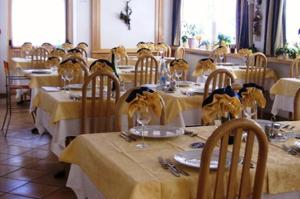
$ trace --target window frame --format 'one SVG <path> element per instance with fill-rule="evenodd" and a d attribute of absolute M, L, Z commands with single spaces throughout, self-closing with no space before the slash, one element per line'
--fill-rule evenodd
<path fill-rule="evenodd" d="M 65 0 L 65 9 L 66 7 L 65 13 L 66 17 L 65 26 L 66 29 L 65 42 L 72 42 L 73 40 L 73 4 L 73 0 Z M 8 18 L 9 34 L 9 42 L 8 42 L 10 50 L 11 49 L 18 49 L 22 46 L 15 46 L 13 45 L 12 24 L 12 14 L 13 16 L 12 7 L 12 1 L 10 0 L 8 3 L 9 14 Z M 46 40 L 45 42 L 47 42 Z"/>

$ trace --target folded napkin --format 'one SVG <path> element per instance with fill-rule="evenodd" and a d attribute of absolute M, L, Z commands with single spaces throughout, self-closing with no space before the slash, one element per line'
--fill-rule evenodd
<path fill-rule="evenodd" d="M 119 77 L 115 68 L 114 64 L 113 64 L 110 62 L 104 59 L 99 59 L 95 61 L 91 64 L 90 69 L 90 70 L 92 73 L 96 71 L 100 71 L 108 73 L 114 73 L 117 78 L 119 78 Z"/>
<path fill-rule="evenodd" d="M 129 116 L 132 117 L 136 111 L 140 111 L 145 110 L 145 108 L 151 109 L 153 113 L 159 117 L 160 117 L 162 108 L 162 105 L 160 99 L 160 95 L 156 92 L 146 87 L 141 87 L 138 89 L 136 89 L 132 91 L 129 95 L 126 100 L 127 103 L 129 103 L 128 112 Z"/>
<path fill-rule="evenodd" d="M 227 47 L 223 46 L 220 46 L 214 50 L 214 54 L 217 55 L 223 55 L 227 54 L 228 50 L 227 51 Z"/>
<path fill-rule="evenodd" d="M 213 122 L 216 118 L 221 117 L 226 117 L 228 113 L 229 113 L 231 117 L 237 118 L 240 114 L 242 109 L 241 107 L 241 103 L 238 97 L 229 85 L 228 87 L 214 90 L 212 93 L 209 97 L 204 100 L 202 105 L 203 109 L 203 119 L 204 123 L 209 123 Z"/>
<path fill-rule="evenodd" d="M 126 50 L 124 46 L 121 45 L 121 46 L 116 47 L 111 49 L 111 53 L 115 55 L 115 56 L 119 56 L 124 57 L 122 56 L 127 56 Z"/>
<path fill-rule="evenodd" d="M 140 48 L 137 52 L 137 56 L 140 57 L 148 55 L 152 55 L 152 51 L 148 48 Z"/>
<path fill-rule="evenodd" d="M 251 49 L 243 48 L 241 49 L 239 49 L 238 52 L 239 55 L 244 57 L 248 57 L 252 54 L 252 50 Z"/>
<path fill-rule="evenodd" d="M 188 71 L 189 67 L 189 66 L 188 62 L 183 59 L 176 59 L 170 62 L 170 70 L 172 74 L 173 72 L 174 74 L 175 70 L 179 70 Z"/>
<path fill-rule="evenodd" d="M 253 83 L 247 83 L 249 84 L 244 84 L 242 88 L 240 90 L 238 94 L 242 102 L 243 107 L 252 107 L 256 102 L 258 106 L 262 108 L 265 108 L 266 104 L 266 100 L 263 93 L 263 88 Z"/>
<path fill-rule="evenodd" d="M 192 75 L 194 76 L 198 76 L 203 74 L 203 73 L 207 71 L 211 71 L 216 69 L 216 65 L 214 63 L 213 59 L 209 58 L 203 58 L 205 59 L 200 59 L 198 62 Z"/>
<path fill-rule="evenodd" d="M 78 64 L 77 60 L 73 59 L 67 59 L 60 63 L 60 64 L 58 68 L 58 74 L 62 76 L 64 76 L 64 74 L 68 71 L 73 71 L 74 75 L 79 75 L 81 72 L 81 67 L 79 63 Z"/>

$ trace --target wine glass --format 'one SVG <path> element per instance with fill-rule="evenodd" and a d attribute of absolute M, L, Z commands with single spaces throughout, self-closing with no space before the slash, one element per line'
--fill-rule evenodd
<path fill-rule="evenodd" d="M 250 119 L 256 119 L 257 115 L 257 105 L 255 101 L 252 105 L 252 106 L 245 107 L 243 110 L 243 114 L 245 118 Z"/>
<path fill-rule="evenodd" d="M 141 149 L 146 147 L 148 146 L 144 141 L 145 125 L 149 124 L 149 123 L 151 119 L 151 114 L 148 107 L 146 107 L 141 109 L 136 112 L 136 119 L 138 124 L 141 125 L 142 128 L 141 129 L 142 143 L 137 144 L 136 146 L 137 148 L 141 148 Z"/>
<path fill-rule="evenodd" d="M 73 81 L 74 75 L 74 71 L 72 70 L 65 70 L 64 72 L 65 80 L 68 81 L 68 91 L 67 91 L 69 94 L 70 90 L 70 83 L 72 79 Z"/>
<path fill-rule="evenodd" d="M 175 76 L 177 79 L 177 81 L 181 81 L 180 80 L 183 74 L 183 70 L 179 69 L 176 69 L 175 72 Z"/>
<path fill-rule="evenodd" d="M 219 57 L 220 63 L 223 63 L 224 58 L 224 54 L 221 54 Z"/>

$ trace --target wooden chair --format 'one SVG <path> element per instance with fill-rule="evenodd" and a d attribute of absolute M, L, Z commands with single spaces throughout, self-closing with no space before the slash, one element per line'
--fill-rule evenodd
<path fill-rule="evenodd" d="M 52 52 L 55 48 L 52 44 L 48 43 L 44 43 L 40 46 L 48 50 L 49 53 Z"/>
<path fill-rule="evenodd" d="M 116 71 L 114 71 L 114 67 L 112 63 L 107 60 L 103 59 L 100 59 L 96 60 L 91 64 L 89 69 L 90 73 L 93 73 L 97 71 L 107 71 L 107 68 L 109 71 L 109 69 L 113 70 L 113 71 L 112 75 L 113 73 L 116 77 Z"/>
<path fill-rule="evenodd" d="M 60 57 L 62 60 L 66 55 L 66 53 L 63 49 L 59 48 L 55 48 L 57 49 L 53 49 L 50 53 L 50 56 L 56 57 Z"/>
<path fill-rule="evenodd" d="M 87 53 L 88 49 L 88 44 L 84 42 L 81 42 L 77 44 L 77 48 L 81 48 L 85 50 Z"/>
<path fill-rule="evenodd" d="M 46 64 L 45 64 L 48 58 L 49 54 L 48 50 L 42 47 L 38 47 L 40 48 L 37 48 L 32 51 L 31 58 L 32 67 L 35 68 L 44 68 Z"/>
<path fill-rule="evenodd" d="M 27 81 L 29 80 L 27 77 L 23 76 L 18 76 L 12 75 L 11 76 L 8 62 L 4 61 L 5 82 L 6 94 L 5 92 L 6 100 L 6 109 L 5 114 L 2 125 L 1 130 L 2 132 L 5 128 L 4 136 L 6 137 L 9 127 L 11 119 L 12 111 L 12 93 L 18 89 L 25 89 L 29 91 L 30 91 L 30 88 Z M 15 82 L 18 81 L 18 83 Z"/>
<path fill-rule="evenodd" d="M 54 65 L 56 67 L 60 64 L 61 60 L 59 57 L 48 57 L 47 61 L 46 62 L 46 67 L 49 68 L 53 67 Z"/>
<path fill-rule="evenodd" d="M 136 63 L 135 67 L 134 86 L 139 86 L 145 84 L 157 84 L 158 82 L 158 63 L 156 59 L 153 56 L 149 55 L 144 55 L 146 56 L 139 57 L 137 62 Z"/>
<path fill-rule="evenodd" d="M 299 88 L 296 93 L 294 100 L 294 119 L 295 121 L 299 121 L 300 119 L 300 88 Z"/>
<path fill-rule="evenodd" d="M 255 53 L 250 56 L 247 63 L 246 76 L 245 83 L 255 83 L 260 86 L 264 87 L 265 83 L 265 77 L 267 65 L 267 58 L 263 53 L 257 52 L 259 53 Z"/>
<path fill-rule="evenodd" d="M 171 57 L 172 51 L 170 46 L 165 43 L 159 43 L 154 46 L 156 53 L 157 56 L 161 56 L 160 51 L 163 50 L 163 56 L 166 57 Z"/>
<path fill-rule="evenodd" d="M 117 120 L 115 116 L 115 106 L 118 101 L 120 97 L 120 86 L 118 80 L 113 74 L 101 71 L 97 71 L 87 77 L 87 78 L 83 85 L 82 94 L 82 103 L 81 126 L 81 134 L 88 133 L 111 132 L 117 131 L 114 129 L 117 125 L 115 123 Z"/>
<path fill-rule="evenodd" d="M 235 119 L 225 123 L 216 129 L 208 139 L 202 151 L 200 167 L 198 184 L 197 199 L 202 199 L 213 198 L 217 199 L 230 198 L 230 199 L 237 198 L 241 198 L 246 199 L 250 198 L 257 199 L 261 199 L 263 185 L 265 178 L 265 174 L 268 151 L 268 143 L 266 135 L 260 126 L 252 120 L 244 119 Z M 253 178 L 250 175 L 250 171 L 254 141 L 258 147 L 257 160 L 255 169 L 251 169 L 254 173 Z M 210 164 L 212 157 L 216 152 L 219 152 L 218 157 L 218 167 L 216 171 L 212 172 L 210 170 Z M 228 154 L 228 140 L 230 135 L 234 136 L 234 142 L 232 150 L 232 155 Z M 242 143 L 242 134 L 247 133 L 247 137 L 246 144 Z M 212 175 L 215 175 L 215 184 L 209 183 L 212 178 Z M 230 163 L 227 162 L 226 157 L 230 155 L 231 159 Z M 209 197 L 210 190 L 212 191 L 213 197 Z M 240 164 L 241 157 L 243 157 L 243 164 Z M 241 166 L 241 176 L 238 171 Z M 250 178 L 253 180 L 253 190 Z M 224 185 L 225 181 L 227 185 Z"/>
<path fill-rule="evenodd" d="M 73 48 L 73 49 L 68 50 L 66 56 L 67 57 L 78 57 L 84 59 L 84 55 L 83 55 L 82 51 L 77 48 Z"/>
<path fill-rule="evenodd" d="M 59 64 L 58 69 L 59 75 L 61 76 L 64 70 L 72 70 L 74 74 L 73 80 L 70 82 L 75 83 L 81 83 L 85 82 L 85 81 L 88 76 L 88 71 L 87 66 L 86 66 L 84 61 L 81 59 L 77 57 L 72 57 L 74 58 L 69 58 L 65 60 L 64 60 Z"/>
<path fill-rule="evenodd" d="M 26 42 L 22 44 L 20 52 L 20 56 L 24 58 L 31 57 L 31 51 L 33 50 L 33 46 L 31 42 Z"/>
<path fill-rule="evenodd" d="M 84 48 L 80 47 L 76 47 L 75 49 L 77 49 L 81 52 L 82 56 L 84 59 L 85 60 L 87 60 L 88 54 L 87 56 L 87 52 Z"/>
<path fill-rule="evenodd" d="M 218 69 L 214 71 L 213 71 L 208 77 L 205 83 L 203 100 L 204 99 L 206 99 L 212 91 L 218 88 L 221 88 L 232 85 L 234 83 L 234 79 L 233 74 L 229 71 L 225 69 Z"/>
<path fill-rule="evenodd" d="M 69 42 L 64 42 L 66 43 L 63 43 L 61 47 L 63 48 L 61 49 L 65 49 L 63 50 L 67 51 L 74 48 L 74 45 L 73 44 Z"/>
<path fill-rule="evenodd" d="M 126 93 L 125 93 L 121 96 L 116 106 L 116 125 L 117 131 L 121 131 L 123 126 L 127 126 L 123 124 L 122 123 L 121 117 L 123 113 L 128 113 L 128 104 L 126 101 L 126 100 L 133 90 L 137 89 L 140 87 L 137 87 L 129 89 Z M 163 99 L 160 95 L 160 100 L 162 107 L 161 115 L 159 119 L 160 126 L 161 125 L 165 125 L 166 121 L 166 107 Z M 128 129 L 129 129 L 135 126 L 136 124 L 134 120 L 134 118 L 130 118 L 129 116 L 127 117 L 128 121 L 127 125 Z"/>
<path fill-rule="evenodd" d="M 148 56 L 153 55 L 151 50 L 147 48 L 140 48 L 137 52 L 137 57 L 147 56 L 148 54 Z"/>
<path fill-rule="evenodd" d="M 185 55 L 185 48 L 183 47 L 178 47 L 176 50 L 175 54 L 175 58 L 178 59 L 184 59 Z"/>
<path fill-rule="evenodd" d="M 295 78 L 300 76 L 300 57 L 296 58 L 295 58 L 291 64 L 290 67 L 290 76 L 291 78 Z"/>
<path fill-rule="evenodd" d="M 227 48 L 223 46 L 221 46 L 217 48 L 212 51 L 209 57 L 213 59 L 215 63 L 221 62 L 225 62 L 227 61 L 227 57 L 228 51 L 227 53 Z"/>

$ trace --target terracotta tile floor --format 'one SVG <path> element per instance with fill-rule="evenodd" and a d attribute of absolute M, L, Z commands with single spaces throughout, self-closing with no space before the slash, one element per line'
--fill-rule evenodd
<path fill-rule="evenodd" d="M 58 162 L 57 157 L 49 151 L 50 136 L 46 134 L 42 135 L 35 135 L 31 134 L 31 130 L 34 126 L 31 116 L 28 111 L 28 105 L 18 105 L 12 116 L 11 122 L 7 138 L 4 138 L 3 133 L 0 131 L 0 199 L 21 199 L 36 198 L 59 199 L 71 199 L 76 197 L 72 190 L 66 187 L 65 186 L 67 178 L 63 178 L 57 179 L 53 177 L 56 172 L 62 170 L 63 166 L 62 164 Z M 5 109 L 4 99 L 0 99 L 0 124 L 1 126 L 4 117 Z"/>

